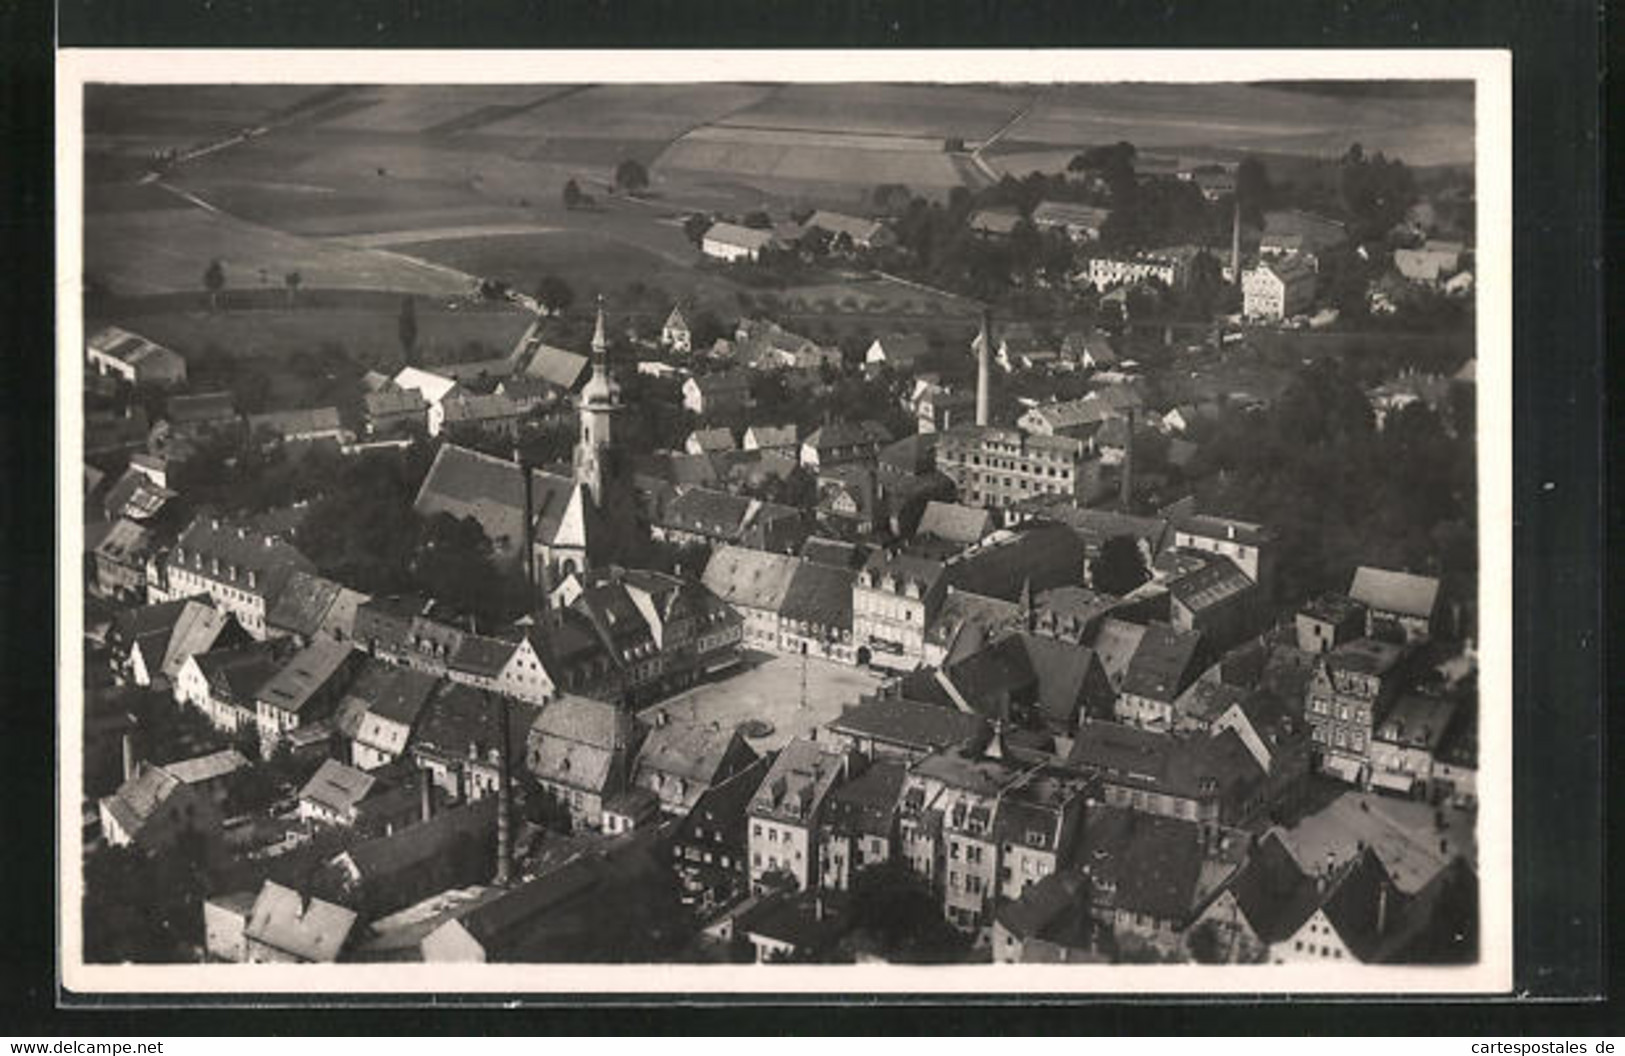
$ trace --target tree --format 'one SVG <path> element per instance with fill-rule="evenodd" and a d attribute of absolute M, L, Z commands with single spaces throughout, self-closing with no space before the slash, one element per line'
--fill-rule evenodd
<path fill-rule="evenodd" d="M 615 182 L 618 188 L 634 196 L 649 186 L 649 175 L 643 164 L 635 159 L 626 159 L 619 163 L 615 172 Z"/>
<path fill-rule="evenodd" d="M 1134 536 L 1114 536 L 1105 540 L 1098 555 L 1090 564 L 1091 581 L 1094 588 L 1105 593 L 1120 596 L 1126 595 L 1150 578 L 1138 541 Z"/>
<path fill-rule="evenodd" d="M 574 300 L 574 292 L 565 280 L 552 274 L 542 276 L 536 291 L 536 299 L 547 314 L 560 315 L 569 308 Z"/>
<path fill-rule="evenodd" d="M 706 231 L 712 226 L 713 220 L 707 213 L 691 213 L 685 219 L 683 225 L 684 235 L 696 246 L 700 244 Z"/>
<path fill-rule="evenodd" d="M 898 215 L 904 213 L 910 206 L 915 197 L 907 186 L 900 183 L 887 183 L 876 186 L 871 194 L 871 200 L 875 208 L 881 212 L 890 215 Z"/>
<path fill-rule="evenodd" d="M 225 287 L 226 281 L 224 270 L 220 260 L 216 258 L 210 261 L 203 275 L 203 284 L 208 294 L 211 311 L 218 309 L 218 297 Z"/>
<path fill-rule="evenodd" d="M 773 222 L 769 214 L 762 210 L 755 210 L 746 214 L 743 219 L 744 226 L 759 230 L 770 230 L 773 226 Z"/>
<path fill-rule="evenodd" d="M 404 364 L 415 365 L 417 361 L 418 324 L 416 319 L 415 298 L 409 295 L 402 299 L 398 320 L 398 337 L 402 348 Z"/>
<path fill-rule="evenodd" d="M 1239 163 L 1235 183 L 1236 199 L 1239 205 L 1243 222 L 1256 227 L 1263 227 L 1265 212 L 1271 204 L 1274 193 L 1266 166 L 1256 156 L 1248 155 Z"/>
<path fill-rule="evenodd" d="M 567 210 L 574 210 L 583 204 L 583 195 L 576 180 L 571 177 L 563 187 L 563 202 Z"/>
<path fill-rule="evenodd" d="M 489 624 L 501 622 L 511 614 L 512 592 L 505 587 L 493 562 L 494 547 L 478 522 L 471 517 L 457 518 L 441 512 L 423 522 L 412 562 L 412 570 L 417 584 L 429 595 L 444 601 L 456 610 L 474 614 Z"/>
<path fill-rule="evenodd" d="M 297 292 L 302 282 L 302 277 L 298 271 L 290 271 L 284 277 L 284 283 L 288 292 L 288 303 L 290 307 L 295 303 Z"/>

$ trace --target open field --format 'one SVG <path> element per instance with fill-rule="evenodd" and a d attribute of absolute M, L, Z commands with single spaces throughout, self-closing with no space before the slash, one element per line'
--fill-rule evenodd
<path fill-rule="evenodd" d="M 533 105 L 569 90 L 569 85 L 465 85 L 450 87 L 435 85 L 388 85 L 359 88 L 347 96 L 349 104 L 344 111 L 318 123 L 327 127 L 373 132 L 445 132 L 446 126 L 459 124 L 472 116 L 505 116 L 513 110 Z"/>
<path fill-rule="evenodd" d="M 196 297 L 191 304 L 177 303 L 178 297 L 113 305 L 106 319 L 178 351 L 190 361 L 205 356 L 211 345 L 241 359 L 285 362 L 300 353 L 314 353 L 326 345 L 340 346 L 357 364 L 376 369 L 398 368 L 401 356 L 397 325 L 401 298 L 396 294 L 349 297 L 345 291 L 307 291 L 292 309 L 283 305 L 209 312 Z M 530 314 L 508 307 L 466 305 L 454 311 L 426 297 L 416 304 L 421 362 L 427 364 L 485 359 L 508 355 L 531 321 Z"/>
<path fill-rule="evenodd" d="M 1230 84 L 1073 84 L 1052 88 L 1008 131 L 1008 139 L 1033 154 L 1040 144 L 1070 148 L 1126 140 L 1142 149 L 1264 151 L 1322 156 L 1339 155 L 1353 142 L 1361 142 L 1368 151 L 1381 150 L 1416 165 L 1471 162 L 1473 109 L 1471 97 L 1422 98 L 1336 97 L 1262 85 Z"/>
<path fill-rule="evenodd" d="M 940 193 L 963 182 L 962 175 L 939 141 L 918 138 L 755 128 L 711 127 L 695 131 L 674 143 L 657 160 L 658 169 L 725 175 L 775 193 L 804 194 L 824 186 L 865 190 L 882 183 L 901 183 L 919 191 Z"/>
<path fill-rule="evenodd" d="M 578 93 L 550 101 L 483 128 L 485 134 L 524 139 L 558 137 L 600 138 L 668 141 L 697 126 L 715 122 L 772 94 L 772 86 L 718 83 L 683 84 L 616 84 L 592 86 Z"/>
<path fill-rule="evenodd" d="M 462 293 L 469 289 L 466 278 L 406 258 L 300 237 L 195 207 L 102 213 L 86 220 L 83 268 L 102 279 L 116 294 L 127 295 L 201 289 L 202 274 L 211 259 L 221 259 L 228 287 L 280 286 L 287 272 L 298 271 L 306 287 L 381 289 L 431 295 Z"/>
<path fill-rule="evenodd" d="M 492 235 L 468 238 L 451 238 L 393 245 L 394 251 L 439 263 L 479 276 L 500 279 L 519 289 L 532 290 L 542 275 L 551 273 L 566 278 L 581 296 L 594 289 L 617 289 L 635 279 L 655 282 L 672 264 L 645 248 L 604 238 L 583 237 L 579 231 L 545 233 Z"/>
<path fill-rule="evenodd" d="M 777 749 L 795 737 L 810 737 L 818 727 L 838 717 L 844 706 L 857 703 L 859 695 L 874 692 L 881 678 L 872 671 L 815 658 L 807 659 L 807 707 L 800 707 L 801 658 L 750 653 L 755 662 L 747 670 L 718 681 L 702 684 L 644 711 L 643 717 L 647 722 L 653 711 L 664 710 L 676 722 L 716 722 L 724 729 L 730 729 L 749 719 L 759 719 L 774 725 L 773 734 L 749 742 L 758 750 Z"/>
<path fill-rule="evenodd" d="M 228 133 L 269 120 L 279 112 L 321 95 L 321 86 L 260 84 L 256 85 L 87 85 L 84 98 L 84 127 L 87 138 L 151 136 L 181 147 L 193 140 Z"/>
<path fill-rule="evenodd" d="M 1036 90 L 1023 86 L 1013 87 L 895 83 L 889 84 L 797 84 L 781 86 L 756 104 L 732 114 L 719 124 L 773 129 L 860 133 L 873 135 L 926 137 L 940 141 L 952 136 L 976 142 L 995 132 L 1029 102 Z"/>

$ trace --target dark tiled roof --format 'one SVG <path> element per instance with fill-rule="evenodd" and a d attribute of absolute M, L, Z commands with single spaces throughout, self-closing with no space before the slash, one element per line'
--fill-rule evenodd
<path fill-rule="evenodd" d="M 167 416 L 173 424 L 186 424 L 217 421 L 234 418 L 236 413 L 231 392 L 213 392 L 171 396 L 166 405 Z"/>
<path fill-rule="evenodd" d="M 984 735 L 987 729 L 985 721 L 980 715 L 964 713 L 952 708 L 905 698 L 872 696 L 861 698 L 858 704 L 846 707 L 840 716 L 826 724 L 832 731 L 903 746 L 922 752 L 929 752 L 966 743 Z"/>
<path fill-rule="evenodd" d="M 268 626 L 286 630 L 307 637 L 314 636 L 340 592 L 340 585 L 323 577 L 301 571 L 293 573 L 266 614 L 265 621 Z"/>
<path fill-rule="evenodd" d="M 359 844 L 349 850 L 347 855 L 364 883 L 380 884 L 425 867 L 470 840 L 481 841 L 494 840 L 498 797 L 488 795 L 467 804 L 442 811 L 429 820 Z"/>
<path fill-rule="evenodd" d="M 415 749 L 447 759 L 465 760 L 474 755 L 484 762 L 497 746 L 499 736 L 496 713 L 502 701 L 494 695 L 488 696 L 464 684 L 444 683 L 430 698 L 421 715 L 415 740 Z M 527 735 L 537 713 L 533 706 L 509 699 L 509 746 L 513 759 L 521 758 L 526 746 Z"/>
<path fill-rule="evenodd" d="M 283 711 L 298 713 L 320 689 L 337 677 L 353 652 L 351 644 L 318 638 L 309 646 L 295 654 L 259 692 L 257 699 Z"/>
<path fill-rule="evenodd" d="M 930 500 L 923 513 L 916 530 L 919 535 L 932 535 L 952 542 L 968 545 L 976 543 L 990 532 L 993 525 L 991 512 L 986 509 Z"/>
<path fill-rule="evenodd" d="M 433 676 L 422 672 L 368 660 L 346 694 L 346 699 L 358 699 L 364 703 L 368 712 L 372 715 L 408 726 L 415 724 L 439 681 Z"/>
<path fill-rule="evenodd" d="M 853 616 L 852 586 L 856 577 L 853 571 L 828 566 L 809 561 L 802 561 L 797 565 L 780 611 L 781 617 L 788 620 L 803 621 L 822 627 L 850 630 Z"/>
<path fill-rule="evenodd" d="M 838 830 L 881 836 L 889 835 L 893 817 L 906 775 L 906 767 L 900 762 L 882 759 L 874 761 L 859 775 L 836 788 L 830 795 L 826 815 L 827 824 Z"/>
<path fill-rule="evenodd" d="M 1115 888 L 1107 897 L 1116 908 L 1182 923 L 1194 910 L 1204 857 L 1200 828 L 1194 822 L 1148 814 L 1110 806 L 1098 806 L 1084 819 L 1083 856 L 1098 886 Z"/>
<path fill-rule="evenodd" d="M 1183 632 L 1165 624 L 1152 624 L 1147 628 L 1129 664 L 1121 691 L 1158 701 L 1171 703 L 1188 685 L 1195 673 L 1194 660 L 1201 638 L 1199 632 Z"/>
<path fill-rule="evenodd" d="M 1204 567 L 1174 580 L 1169 584 L 1169 591 L 1182 604 L 1194 612 L 1199 613 L 1234 599 L 1253 587 L 1254 583 L 1228 558 L 1216 556 L 1208 560 Z"/>
<path fill-rule="evenodd" d="M 472 634 L 464 636 L 450 659 L 449 666 L 454 670 L 488 678 L 496 678 L 512 657 L 517 647 L 516 642 Z"/>
<path fill-rule="evenodd" d="M 1356 572 L 1349 593 L 1351 598 L 1375 610 L 1419 617 L 1430 617 L 1437 605 L 1439 584 L 1438 579 L 1402 572 L 1361 566 Z"/>
<path fill-rule="evenodd" d="M 881 423 L 871 420 L 854 421 L 836 420 L 822 426 L 807 437 L 805 442 L 820 451 L 843 447 L 868 445 L 877 446 L 890 443 L 892 439 L 889 431 Z"/>
<path fill-rule="evenodd" d="M 1304 873 L 1278 834 L 1272 832 L 1264 837 L 1249 855 L 1246 863 L 1231 883 L 1231 891 L 1254 934 L 1263 942 L 1272 944 L 1288 938 L 1297 931 L 1314 911 L 1319 902 L 1315 880 Z"/>

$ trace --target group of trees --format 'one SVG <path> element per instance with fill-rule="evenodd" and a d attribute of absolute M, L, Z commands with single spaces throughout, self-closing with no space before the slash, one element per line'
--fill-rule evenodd
<path fill-rule="evenodd" d="M 1279 538 L 1278 590 L 1281 598 L 1296 599 L 1327 590 L 1345 590 L 1356 566 L 1370 564 L 1440 576 L 1452 597 L 1470 597 L 1477 573 L 1476 471 L 1471 391 L 1463 387 L 1442 414 L 1418 402 L 1388 415 L 1381 431 L 1355 374 L 1342 363 L 1327 358 L 1303 370 L 1265 413 L 1227 416 L 1197 435 L 1201 445 L 1192 473 L 1201 507 L 1270 524 Z"/>

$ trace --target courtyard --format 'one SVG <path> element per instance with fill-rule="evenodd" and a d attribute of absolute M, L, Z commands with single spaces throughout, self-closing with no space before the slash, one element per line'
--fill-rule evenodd
<path fill-rule="evenodd" d="M 802 701 L 802 658 L 774 655 L 748 650 L 743 655 L 744 669 L 715 681 L 702 683 L 643 711 L 639 717 L 651 723 L 656 712 L 665 711 L 674 722 L 698 723 L 713 722 L 726 729 L 754 719 L 771 725 L 771 732 L 748 740 L 757 751 L 777 749 L 795 737 L 811 737 L 816 729 L 839 715 L 844 706 L 856 703 L 860 695 L 876 691 L 882 676 L 868 669 L 815 658 L 806 658 L 806 701 Z"/>

